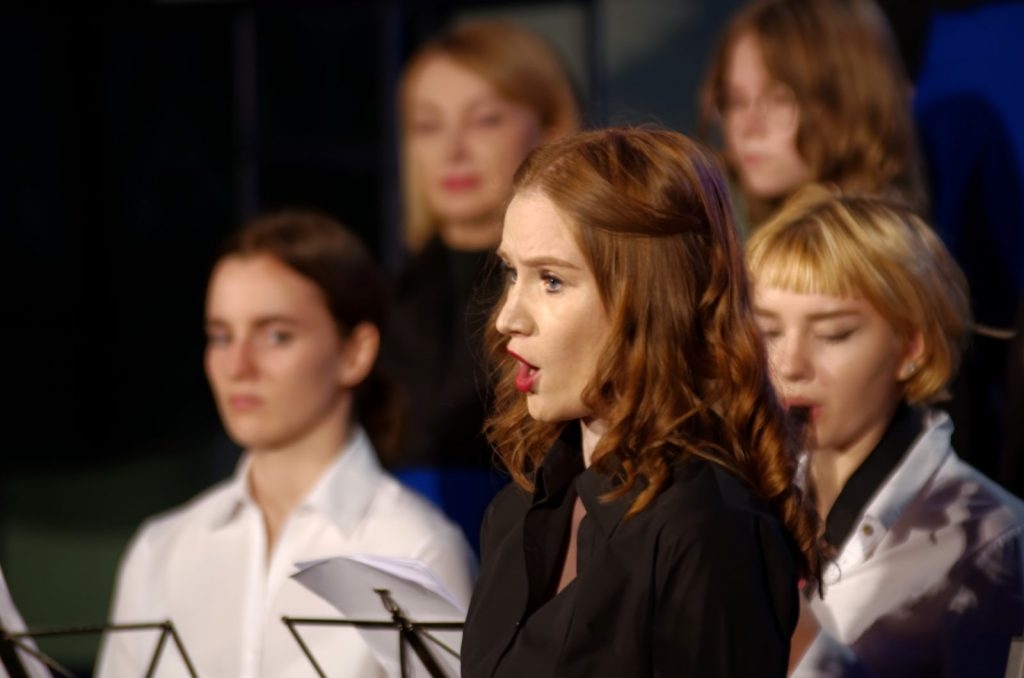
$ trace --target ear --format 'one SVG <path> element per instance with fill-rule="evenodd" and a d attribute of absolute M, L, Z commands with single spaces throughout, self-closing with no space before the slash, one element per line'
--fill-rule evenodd
<path fill-rule="evenodd" d="M 922 366 L 922 362 L 925 354 L 925 343 L 923 333 L 918 330 L 913 333 L 904 343 L 903 348 L 903 357 L 898 368 L 897 377 L 900 381 L 906 381 L 912 378 Z"/>
<path fill-rule="evenodd" d="M 367 322 L 362 322 L 355 326 L 351 332 L 343 340 L 342 359 L 338 369 L 338 381 L 345 388 L 351 389 L 356 387 L 368 376 L 374 365 L 379 351 L 380 341 L 380 332 L 376 326 Z"/>

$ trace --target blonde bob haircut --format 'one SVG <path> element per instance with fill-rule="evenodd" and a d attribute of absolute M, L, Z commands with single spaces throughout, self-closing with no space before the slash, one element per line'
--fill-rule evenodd
<path fill-rule="evenodd" d="M 551 140 L 580 129 L 580 110 L 578 96 L 572 80 L 560 55 L 549 43 L 532 31 L 516 23 L 499 20 L 475 20 L 456 24 L 421 47 L 408 62 L 399 83 L 399 117 L 401 144 L 403 207 L 403 237 L 410 252 L 417 252 L 438 232 L 438 217 L 432 213 L 411 162 L 408 135 L 411 123 L 411 98 L 413 86 L 420 72 L 430 60 L 440 57 L 449 59 L 487 81 L 501 97 L 530 109 L 536 113 L 546 139 Z"/>
<path fill-rule="evenodd" d="M 743 7 L 729 22 L 713 54 L 699 98 L 701 135 L 706 137 L 728 102 L 726 75 L 733 47 L 741 37 L 755 35 L 770 77 L 791 89 L 800 112 L 795 147 L 812 172 L 812 180 L 839 185 L 844 190 L 884 194 L 904 200 L 921 210 L 926 202 L 911 106 L 911 86 L 892 30 L 883 12 L 873 0 L 754 0 Z M 760 205 L 753 201 L 747 208 L 756 222 L 779 205 Z M 735 174 L 734 159 L 726 158 L 731 173 Z"/>
<path fill-rule="evenodd" d="M 920 334 L 923 346 L 915 371 L 904 383 L 904 399 L 911 404 L 928 403 L 949 397 L 947 387 L 956 374 L 969 336 L 971 321 L 966 277 L 933 230 L 907 206 L 881 197 L 845 195 L 820 185 L 809 185 L 798 191 L 774 217 L 752 235 L 746 246 L 747 262 L 753 283 L 801 293 L 865 299 L 907 343 Z"/>

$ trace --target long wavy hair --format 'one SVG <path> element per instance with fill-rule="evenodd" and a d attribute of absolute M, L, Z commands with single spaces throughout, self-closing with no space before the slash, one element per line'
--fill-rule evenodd
<path fill-rule="evenodd" d="M 817 523 L 813 509 L 794 483 L 798 443 L 771 386 L 764 347 L 755 323 L 746 276 L 722 174 L 711 154 L 681 133 L 651 128 L 618 128 L 578 134 L 536 149 L 516 172 L 514 194 L 537 190 L 551 201 L 575 228 L 577 241 L 593 273 L 612 327 L 594 376 L 582 395 L 585 404 L 607 427 L 593 454 L 593 467 L 618 481 L 609 499 L 638 491 L 626 516 L 642 512 L 669 483 L 674 463 L 699 457 L 722 466 L 746 482 L 754 492 L 769 501 L 801 549 L 803 575 L 817 576 L 820 556 Z M 491 322 L 488 331 L 488 352 L 496 377 L 494 410 L 486 425 L 488 436 L 515 482 L 531 491 L 533 474 L 565 424 L 534 421 L 513 382 L 517 364 L 506 352 L 507 341 Z"/>
<path fill-rule="evenodd" d="M 341 338 L 345 338 L 360 323 L 370 323 L 385 333 L 388 314 L 388 296 L 383 273 L 362 241 L 333 217 L 317 211 L 292 209 L 270 212 L 251 219 L 227 240 L 218 255 L 218 262 L 230 256 L 249 257 L 268 254 L 317 286 Z M 394 383 L 375 366 L 367 377 L 355 388 L 353 417 L 365 428 L 379 455 L 386 457 L 396 445 L 402 418 L 400 400 Z"/>
<path fill-rule="evenodd" d="M 703 138 L 718 124 L 728 98 L 726 74 L 734 45 L 743 35 L 756 35 L 769 75 L 792 90 L 799 109 L 799 125 L 796 138 L 797 151 L 811 169 L 814 181 L 836 184 L 842 189 L 897 197 L 924 211 L 927 205 L 922 168 L 912 114 L 910 83 L 891 28 L 884 14 L 873 0 L 756 0 L 744 6 L 728 23 L 717 45 L 700 94 L 700 125 Z M 755 225 L 771 214 L 782 200 L 763 203 L 748 197 L 748 210 Z M 729 168 L 735 175 L 733 159 L 725 156 Z"/>
<path fill-rule="evenodd" d="M 438 230 L 437 216 L 428 205 L 420 179 L 413 170 L 408 140 L 411 123 L 411 96 L 414 83 L 427 63 L 439 57 L 450 59 L 485 80 L 505 99 L 525 106 L 536 113 L 542 129 L 551 139 L 579 130 L 581 114 L 577 89 L 559 52 L 539 35 L 522 25 L 510 21 L 481 19 L 454 24 L 421 47 L 409 61 L 402 75 L 399 88 L 403 206 L 403 233 L 406 245 L 413 252 L 419 251 Z"/>

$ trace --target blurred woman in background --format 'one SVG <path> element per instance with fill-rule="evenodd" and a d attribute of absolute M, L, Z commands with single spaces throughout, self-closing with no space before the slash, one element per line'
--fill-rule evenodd
<path fill-rule="evenodd" d="M 705 136 L 714 128 L 720 132 L 726 164 L 739 189 L 737 197 L 747 216 L 746 230 L 757 228 L 796 189 L 809 182 L 831 183 L 848 190 L 903 198 L 919 209 L 927 207 L 911 109 L 911 87 L 885 15 L 872 0 L 756 0 L 743 7 L 729 22 L 715 50 L 700 96 L 700 121 Z"/>
<path fill-rule="evenodd" d="M 492 455 L 482 433 L 486 392 L 479 337 L 485 309 L 472 303 L 475 298 L 486 298 L 496 282 L 484 272 L 500 236 L 502 213 L 510 194 L 513 173 L 531 148 L 578 129 L 580 114 L 573 84 L 557 52 L 536 34 L 516 24 L 498 21 L 474 21 L 457 24 L 424 45 L 409 61 L 399 87 L 405 244 L 411 256 L 399 277 L 390 333 L 385 338 L 382 361 L 403 389 L 409 406 L 405 430 L 395 455 L 385 460 L 392 466 L 439 465 L 489 469 Z"/>
<path fill-rule="evenodd" d="M 329 217 L 308 212 L 281 212 L 254 219 L 226 245 L 210 276 L 206 309 L 206 372 L 223 424 L 234 441 L 246 450 L 234 475 L 180 508 L 148 520 L 137 533 L 121 562 L 110 619 L 115 623 L 172 621 L 199 676 L 238 678 L 316 675 L 299 645 L 281 620 L 282 616 L 339 618 L 339 611 L 291 578 L 297 562 L 333 556 L 364 554 L 417 559 L 434 572 L 460 601 L 467 602 L 475 565 L 462 532 L 426 501 L 406 489 L 381 469 L 376 450 L 391 444 L 395 427 L 393 394 L 375 369 L 381 328 L 387 311 L 384 281 L 366 249 L 355 236 Z M 305 627 L 301 635 L 324 670 L 331 676 L 383 676 L 385 672 L 355 628 Z M 156 634 L 136 631 L 109 634 L 101 648 L 97 676 L 113 678 L 144 675 L 156 645 Z M 156 676 L 188 675 L 176 654 L 165 649 Z"/>

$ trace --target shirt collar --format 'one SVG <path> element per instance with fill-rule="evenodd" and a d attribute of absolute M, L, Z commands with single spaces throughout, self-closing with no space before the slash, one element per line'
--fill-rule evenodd
<path fill-rule="evenodd" d="M 950 443 L 953 425 L 949 415 L 940 410 L 928 410 L 922 415 L 923 431 L 913 444 L 893 473 L 881 487 L 865 509 L 864 514 L 878 520 L 887 531 L 894 525 L 911 502 L 931 480 L 943 464 L 953 453 Z"/>
<path fill-rule="evenodd" d="M 869 455 L 847 480 L 829 512 L 826 521 L 826 541 L 839 548 L 845 542 L 872 498 L 898 466 L 922 431 L 923 425 L 921 412 L 901 403 L 878 443 Z"/>
<path fill-rule="evenodd" d="M 330 519 L 344 533 L 349 533 L 359 522 L 369 507 L 380 481 L 384 474 L 368 436 L 361 427 L 355 427 L 348 442 L 296 510 L 310 510 L 318 512 Z M 213 530 L 227 525 L 247 506 L 256 506 L 248 487 L 247 477 L 252 455 L 245 453 L 240 460 L 233 475 L 224 488 L 224 503 L 220 510 L 214 511 L 211 523 Z"/>
<path fill-rule="evenodd" d="M 601 500 L 602 496 L 615 489 L 616 485 L 614 479 L 591 468 L 584 468 L 580 426 L 576 423 L 570 423 L 564 429 L 545 457 L 536 475 L 533 505 L 542 503 L 561 494 L 569 483 L 575 481 L 575 487 L 584 505 L 588 517 L 592 517 L 603 533 L 610 535 L 621 521 L 633 500 L 642 488 L 642 483 L 624 496 L 611 501 Z"/>

